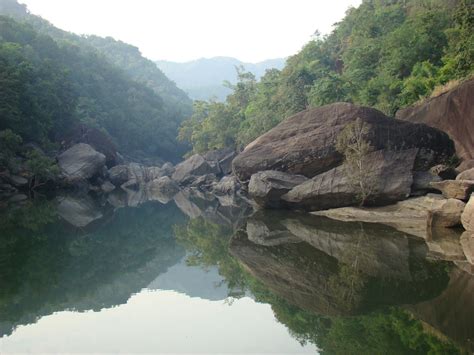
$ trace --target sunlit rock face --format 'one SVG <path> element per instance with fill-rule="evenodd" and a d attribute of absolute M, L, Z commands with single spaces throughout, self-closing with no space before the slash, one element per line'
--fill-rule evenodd
<path fill-rule="evenodd" d="M 433 298 L 441 292 L 446 285 L 448 279 L 439 264 L 431 264 L 425 258 L 427 249 L 424 243 L 386 226 L 371 224 L 349 223 L 336 222 L 329 219 L 295 214 L 290 216 L 276 213 L 269 214 L 262 212 L 250 219 L 247 225 L 247 233 L 239 232 L 231 240 L 230 251 L 248 271 L 273 292 L 293 304 L 311 312 L 324 315 L 346 315 L 359 314 L 384 305 L 411 303 Z"/>
<path fill-rule="evenodd" d="M 420 104 L 397 111 L 396 118 L 416 123 L 423 123 L 441 130 L 449 135 L 455 144 L 457 156 L 463 160 L 461 171 L 469 166 L 469 161 L 474 159 L 474 142 L 472 138 L 474 135 L 474 107 L 472 98 L 474 91 L 474 80 L 471 79 L 444 94 L 426 101 Z"/>
<path fill-rule="evenodd" d="M 105 165 L 106 159 L 105 155 L 94 150 L 89 144 L 80 143 L 73 146 L 58 156 L 58 164 L 67 181 L 73 183 L 77 181 L 87 180 L 100 172 Z"/>

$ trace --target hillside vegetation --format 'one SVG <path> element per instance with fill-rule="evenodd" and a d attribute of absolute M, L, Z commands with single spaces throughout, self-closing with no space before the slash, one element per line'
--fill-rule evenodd
<path fill-rule="evenodd" d="M 137 48 L 109 38 L 83 37 L 59 30 L 44 20 L 28 13 L 24 6 L 13 0 L 0 0 L 0 13 L 10 16 L 0 16 L 0 130 L 8 129 L 22 138 L 24 142 L 34 142 L 46 147 L 68 129 L 79 123 L 98 128 L 108 134 L 123 152 L 139 152 L 173 160 L 181 155 L 183 147 L 175 141 L 179 124 L 191 113 L 191 100 L 150 61 L 142 57 Z"/>
<path fill-rule="evenodd" d="M 269 70 L 258 82 L 253 74 L 241 71 L 237 73 L 239 81 L 233 87 L 233 92 L 224 103 L 199 101 L 194 103 L 194 112 L 191 118 L 184 122 L 180 130 L 179 138 L 192 144 L 194 153 L 227 146 L 241 148 L 292 114 L 306 109 L 340 101 L 345 101 L 376 108 L 391 116 L 400 108 L 412 104 L 431 93 L 435 87 L 472 75 L 474 63 L 474 21 L 473 0 L 364 0 L 358 8 L 350 8 L 342 21 L 336 24 L 332 33 L 325 37 L 316 35 L 300 52 L 288 59 L 285 67 L 281 70 Z"/>

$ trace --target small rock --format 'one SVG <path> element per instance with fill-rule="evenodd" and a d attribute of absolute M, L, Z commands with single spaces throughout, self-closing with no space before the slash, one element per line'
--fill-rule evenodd
<path fill-rule="evenodd" d="M 17 187 L 22 187 L 27 185 L 28 184 L 28 180 L 25 178 L 21 176 L 14 175 L 10 175 L 8 179 L 11 184 Z"/>
<path fill-rule="evenodd" d="M 101 190 L 105 193 L 107 194 L 111 192 L 115 189 L 115 185 L 114 185 L 109 181 L 105 181 L 101 186 Z"/>
<path fill-rule="evenodd" d="M 467 200 L 472 192 L 474 192 L 474 181 L 470 180 L 445 180 L 443 181 L 430 183 L 430 186 L 442 192 L 443 196 L 446 198 L 453 198 L 465 201 Z"/>
<path fill-rule="evenodd" d="M 176 182 L 169 177 L 165 176 L 154 180 L 147 185 L 148 190 L 150 199 L 154 200 L 158 200 L 160 202 L 164 204 L 168 203 L 179 191 L 179 187 Z"/>
<path fill-rule="evenodd" d="M 171 177 L 175 170 L 174 166 L 171 163 L 167 162 L 161 168 L 161 174 L 162 176 L 166 176 Z"/>
<path fill-rule="evenodd" d="M 474 168 L 473 168 L 466 170 L 460 173 L 456 178 L 456 180 L 473 180 L 474 182 Z"/>
<path fill-rule="evenodd" d="M 249 195 L 255 200 L 257 204 L 263 207 L 269 207 L 276 208 L 281 205 L 280 197 L 285 194 L 296 186 L 302 184 L 308 180 L 306 177 L 278 171 L 270 170 L 266 171 L 262 171 L 252 175 L 249 184 Z"/>
<path fill-rule="evenodd" d="M 236 176 L 224 176 L 220 181 L 213 186 L 213 192 L 217 194 L 224 195 L 231 194 L 235 194 L 238 189 L 240 188 L 240 184 Z"/>
<path fill-rule="evenodd" d="M 456 177 L 456 173 L 455 169 L 444 164 L 439 164 L 430 168 L 430 172 L 434 175 L 439 177 L 444 180 L 454 179 Z"/>
<path fill-rule="evenodd" d="M 219 174 L 220 170 L 218 166 L 213 166 L 200 155 L 197 153 L 175 167 L 175 171 L 172 175 L 172 179 L 180 183 L 191 176 L 199 176 L 209 174 Z"/>
<path fill-rule="evenodd" d="M 19 194 L 12 196 L 8 201 L 12 203 L 16 203 L 24 201 L 28 199 L 28 197 L 26 195 L 22 194 Z"/>
<path fill-rule="evenodd" d="M 120 186 L 126 182 L 127 182 L 129 178 L 128 167 L 127 165 L 119 165 L 112 167 L 108 172 L 109 178 L 112 184 L 116 186 Z"/>

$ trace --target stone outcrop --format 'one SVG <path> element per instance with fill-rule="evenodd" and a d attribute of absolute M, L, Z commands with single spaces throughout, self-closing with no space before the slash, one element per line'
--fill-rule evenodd
<path fill-rule="evenodd" d="M 457 87 L 437 97 L 431 98 L 420 104 L 398 111 L 396 115 L 397 119 L 403 120 L 415 123 L 423 123 L 447 133 L 454 142 L 456 149 L 456 154 L 465 162 L 474 159 L 474 106 L 473 102 L 474 94 L 474 78 L 463 83 Z"/>
<path fill-rule="evenodd" d="M 375 109 L 353 105 L 348 103 L 337 103 L 301 112 L 283 121 L 277 126 L 251 143 L 233 160 L 233 171 L 241 181 L 248 181 L 252 175 L 260 171 L 269 170 L 274 170 L 303 175 L 310 178 L 336 167 L 342 163 L 343 157 L 336 149 L 337 137 L 347 124 L 359 119 L 370 127 L 367 138 L 375 150 L 387 149 L 392 150 L 419 148 L 416 159 L 415 170 L 420 171 L 426 171 L 432 166 L 443 162 L 454 153 L 453 143 L 445 133 L 422 124 L 415 124 L 390 118 Z"/>
<path fill-rule="evenodd" d="M 232 170 L 232 162 L 237 154 L 233 148 L 221 148 L 223 149 L 212 150 L 208 152 L 203 156 L 206 161 L 211 162 L 211 165 L 218 165 L 221 172 L 226 175 L 231 174 Z"/>
<path fill-rule="evenodd" d="M 105 164 L 106 158 L 103 154 L 98 152 L 89 145 L 84 143 L 80 143 L 73 146 L 58 156 L 58 162 L 60 167 L 68 182 L 72 182 L 86 180 L 101 172 Z"/>
<path fill-rule="evenodd" d="M 117 165 L 108 170 L 108 178 L 117 187 L 121 186 L 128 187 L 142 185 L 164 176 L 169 176 L 172 169 L 169 165 L 161 167 L 154 167 L 156 166 L 149 167 L 136 163 L 131 163 L 127 165 Z"/>
<path fill-rule="evenodd" d="M 474 168 L 470 168 L 472 169 L 468 169 L 462 172 L 456 176 L 456 180 L 469 180 L 474 181 Z"/>
<path fill-rule="evenodd" d="M 295 187 L 302 184 L 308 180 L 307 178 L 301 175 L 295 175 L 278 171 L 269 170 L 267 171 L 263 171 L 252 175 L 248 189 L 250 197 L 254 199 L 258 205 L 262 206 L 262 207 L 277 208 L 282 206 L 281 196 L 285 194 Z"/>
<path fill-rule="evenodd" d="M 443 196 L 446 198 L 452 198 L 467 201 L 472 192 L 474 192 L 474 181 L 470 180 L 446 180 L 442 181 L 429 183 L 431 187 L 442 192 Z"/>
<path fill-rule="evenodd" d="M 217 162 L 211 163 L 202 156 L 198 154 L 195 154 L 181 163 L 176 166 L 173 174 L 172 175 L 172 179 L 179 183 L 183 183 L 187 178 L 199 176 L 209 174 L 219 174 L 220 170 L 219 166 Z"/>
<path fill-rule="evenodd" d="M 426 196 L 408 199 L 389 206 L 371 208 L 349 207 L 332 209 L 324 211 L 312 212 L 313 215 L 329 217 L 329 218 L 345 222 L 357 222 L 376 223 L 388 225 L 402 232 L 428 240 L 432 239 L 433 228 L 447 228 L 459 226 L 461 222 L 461 215 L 465 206 L 464 202 L 454 199 L 446 199 L 439 195 L 431 194 Z M 443 230 L 440 234 L 445 234 L 449 232 Z"/>
<path fill-rule="evenodd" d="M 461 217 L 462 224 L 465 229 L 466 230 L 471 232 L 474 233 L 474 197 L 472 196 L 471 196 L 467 204 Z"/>
<path fill-rule="evenodd" d="M 62 145 L 63 149 L 67 149 L 78 143 L 86 143 L 105 156 L 106 160 L 106 164 L 108 167 L 112 167 L 120 162 L 119 156 L 117 152 L 117 148 L 108 135 L 101 131 L 95 128 L 89 127 L 83 124 L 78 124 L 71 129 L 65 134 L 58 138 Z"/>
<path fill-rule="evenodd" d="M 413 166 L 417 153 L 417 148 L 401 151 L 376 151 L 367 155 L 363 163 L 365 172 L 364 183 L 370 193 L 365 203 L 372 205 L 381 205 L 393 203 L 407 198 L 410 194 L 413 181 Z M 319 175 L 295 187 L 280 198 L 293 207 L 314 211 L 360 204 L 361 200 L 360 194 L 359 181 L 353 177 L 343 165 Z"/>

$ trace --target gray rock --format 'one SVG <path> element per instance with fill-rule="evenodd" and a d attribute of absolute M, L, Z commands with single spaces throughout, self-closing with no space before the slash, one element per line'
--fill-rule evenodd
<path fill-rule="evenodd" d="M 176 182 L 167 176 L 163 176 L 165 177 L 158 178 L 147 184 L 147 188 L 149 193 L 150 200 L 156 200 L 164 204 L 165 204 L 172 200 L 175 195 L 179 192 L 179 187 Z"/>
<path fill-rule="evenodd" d="M 107 194 L 111 192 L 115 189 L 115 187 L 111 182 L 107 181 L 105 181 L 101 186 L 102 193 L 103 192 Z"/>
<path fill-rule="evenodd" d="M 111 183 L 118 187 L 127 182 L 129 178 L 128 167 L 127 165 L 118 165 L 109 169 L 108 173 Z"/>
<path fill-rule="evenodd" d="M 84 227 L 94 221 L 103 217 L 103 216 L 98 207 L 95 203 L 91 198 L 87 196 L 75 197 L 71 197 L 66 197 L 58 198 L 59 202 L 57 209 L 58 214 L 65 220 L 72 225 L 76 227 Z"/>
<path fill-rule="evenodd" d="M 240 187 L 240 184 L 238 180 L 235 176 L 224 176 L 222 179 L 213 186 L 213 191 L 215 194 L 222 195 L 231 195 L 235 194 Z"/>
<path fill-rule="evenodd" d="M 171 177 L 175 170 L 174 166 L 170 163 L 168 162 L 161 167 L 161 176 L 166 176 Z"/>
<path fill-rule="evenodd" d="M 276 208 L 281 207 L 282 202 L 279 198 L 293 188 L 307 181 L 308 179 L 301 175 L 295 175 L 277 171 L 270 170 L 268 171 L 263 171 L 252 175 L 249 185 L 249 196 L 254 199 L 257 204 L 262 207 Z"/>
<path fill-rule="evenodd" d="M 412 192 L 412 195 L 423 195 L 434 189 L 430 184 L 434 182 L 439 182 L 443 180 L 437 175 L 435 175 L 430 171 L 425 171 L 423 172 L 414 172 L 413 177 L 413 183 L 411 188 Z"/>
<path fill-rule="evenodd" d="M 73 146 L 58 156 L 58 161 L 59 165 L 66 177 L 68 181 L 73 182 L 76 180 L 85 180 L 91 178 L 100 171 L 105 164 L 105 155 L 94 150 L 89 144 L 80 143 Z"/>
<path fill-rule="evenodd" d="M 172 179 L 180 183 L 191 176 L 199 176 L 209 174 L 219 174 L 220 170 L 218 166 L 211 166 L 200 154 L 195 154 L 183 162 L 179 164 L 175 167 L 175 171 L 172 176 Z"/>
<path fill-rule="evenodd" d="M 8 179 L 10 183 L 14 186 L 19 187 L 23 187 L 27 185 L 29 180 L 21 176 L 14 175 L 10 175 Z"/>
<path fill-rule="evenodd" d="M 412 170 L 417 153 L 417 148 L 401 151 L 376 151 L 367 155 L 363 162 L 364 168 L 367 174 L 365 183 L 370 191 L 370 195 L 365 202 L 369 205 L 387 205 L 405 199 L 410 195 L 413 178 Z M 295 187 L 280 198 L 292 207 L 305 209 L 311 211 L 356 205 L 361 203 L 357 181 L 353 181 L 347 170 L 342 165 L 315 177 Z"/>

